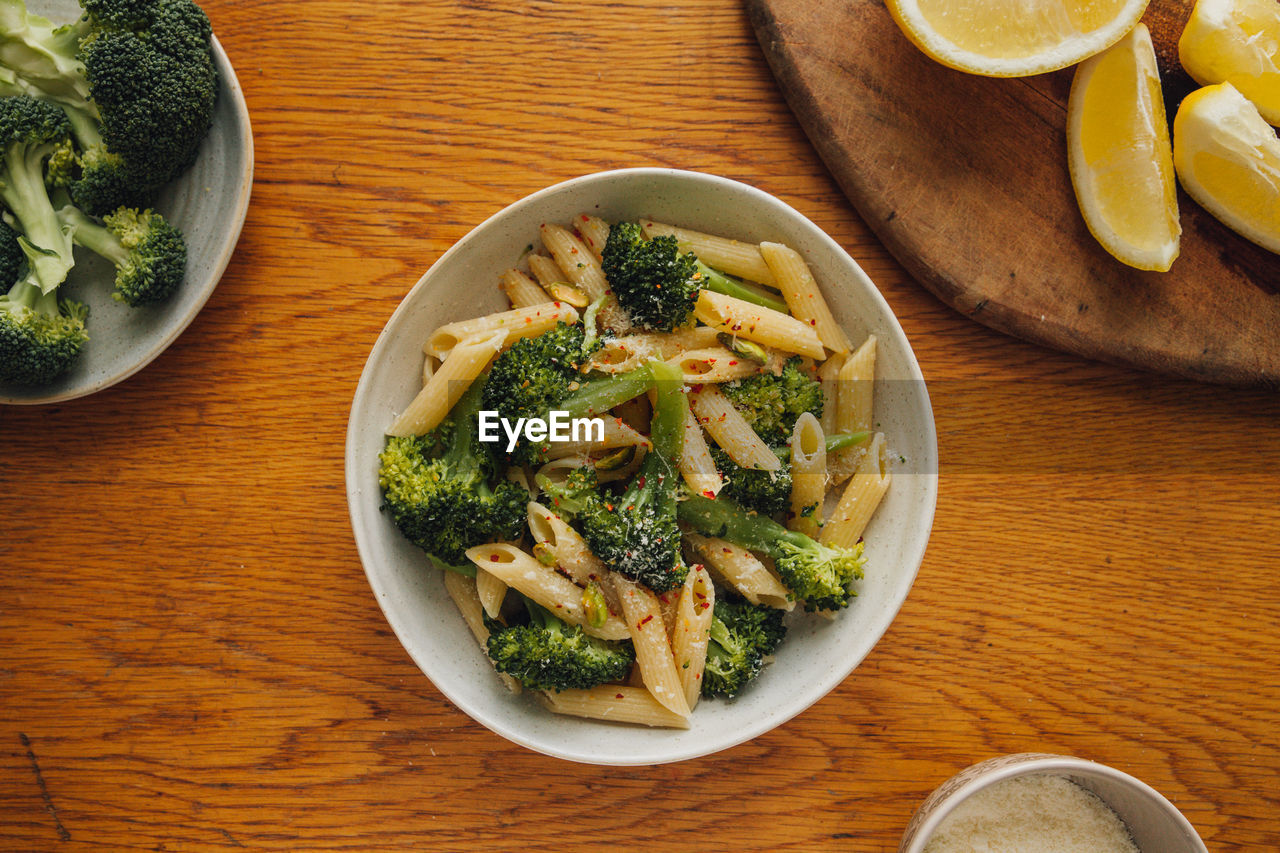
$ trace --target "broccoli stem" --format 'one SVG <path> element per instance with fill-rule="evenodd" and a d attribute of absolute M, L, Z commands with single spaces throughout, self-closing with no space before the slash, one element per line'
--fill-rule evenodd
<path fill-rule="evenodd" d="M 789 309 L 785 301 L 775 297 L 761 289 L 752 287 L 707 266 L 699 260 L 696 266 L 701 277 L 699 281 L 705 289 L 785 313 L 789 313 Z"/>
<path fill-rule="evenodd" d="M 0 198 L 19 223 L 23 237 L 21 241 L 31 269 L 31 275 L 45 293 L 52 292 L 62 284 L 74 263 L 71 240 L 65 232 L 49 198 L 43 179 L 43 161 L 58 147 L 52 144 L 27 146 L 16 142 L 6 149 L 4 157 L 7 180 L 0 182 Z"/>
<path fill-rule="evenodd" d="M 55 25 L 46 18 L 29 13 L 23 0 L 0 0 L 0 65 L 29 87 L 23 94 L 30 94 L 61 102 L 88 105 L 88 84 L 77 56 L 80 40 L 85 31 L 82 22 L 64 26 Z"/>
<path fill-rule="evenodd" d="M 812 545 L 813 540 L 801 533 L 790 530 L 767 516 L 747 512 L 725 500 L 694 496 L 680 503 L 678 509 L 679 519 L 706 534 L 725 539 L 749 550 L 758 551 L 777 556 L 779 543 L 785 542 L 799 548 L 806 548 Z"/>
<path fill-rule="evenodd" d="M 89 217 L 74 205 L 68 204 L 59 208 L 56 213 L 63 225 L 71 227 L 71 236 L 74 243 L 78 244 L 107 259 L 116 267 L 120 267 L 130 260 L 130 253 L 116 235 Z"/>
<path fill-rule="evenodd" d="M 863 430 L 851 433 L 835 433 L 825 436 L 825 452 L 829 454 L 860 444 L 871 435 L 870 431 Z M 791 457 L 791 449 L 789 444 L 773 448 L 775 454 L 783 461 L 789 461 Z"/>
<path fill-rule="evenodd" d="M 683 374 L 679 368 L 670 363 L 654 360 L 648 366 L 656 386 L 657 396 L 650 428 L 650 436 L 653 446 L 652 456 L 660 457 L 667 462 L 669 469 L 674 470 L 674 463 L 683 453 L 684 427 L 688 403 L 683 393 Z"/>
<path fill-rule="evenodd" d="M 547 416 L 551 410 L 564 411 L 571 417 L 581 417 L 601 414 L 644 393 L 654 384 L 654 374 L 650 365 L 644 365 L 629 372 L 587 381 L 563 400 L 549 408 L 543 415 Z"/>

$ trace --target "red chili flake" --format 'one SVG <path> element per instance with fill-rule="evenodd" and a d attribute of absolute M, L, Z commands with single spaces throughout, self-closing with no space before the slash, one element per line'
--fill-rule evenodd
<path fill-rule="evenodd" d="M 578 251 L 575 246 L 575 248 L 570 248 L 570 253 L 572 254 L 576 254 L 579 252 Z"/>
<path fill-rule="evenodd" d="M 815 326 L 816 328 L 816 319 L 812 319 L 809 321 L 811 326 Z"/>
<path fill-rule="evenodd" d="M 621 699 L 625 698 L 623 694 L 618 692 L 614 698 Z"/>
<path fill-rule="evenodd" d="M 695 596 L 696 598 L 705 600 L 706 596 L 704 593 L 699 592 L 695 592 Z"/>
<path fill-rule="evenodd" d="M 492 554 L 489 558 L 491 562 L 498 562 L 500 561 L 500 557 L 496 554 Z"/>
<path fill-rule="evenodd" d="M 637 488 L 644 488 L 646 478 L 642 476 L 638 479 L 637 484 Z"/>
<path fill-rule="evenodd" d="M 637 625 L 638 628 L 643 628 L 653 617 L 651 613 L 643 618 Z"/>
<path fill-rule="evenodd" d="M 739 363 L 738 362 L 737 360 L 730 360 L 729 363 L 730 366 L 735 366 Z"/>
<path fill-rule="evenodd" d="M 609 512 L 615 511 L 614 510 L 614 505 L 610 503 L 606 503 L 606 507 Z"/>
<path fill-rule="evenodd" d="M 702 601 L 704 602 L 699 602 L 697 606 L 701 609 L 705 609 L 711 606 L 710 602 Z"/>
<path fill-rule="evenodd" d="M 715 498 L 715 492 L 709 489 L 708 490 L 704 490 L 703 495 L 709 498 Z"/>

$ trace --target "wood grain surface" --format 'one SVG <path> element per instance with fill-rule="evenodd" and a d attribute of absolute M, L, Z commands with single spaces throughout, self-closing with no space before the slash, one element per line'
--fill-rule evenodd
<path fill-rule="evenodd" d="M 206 8 L 239 73 L 253 117 L 258 162 L 252 205 L 236 256 L 205 310 L 169 350 L 128 381 L 88 398 L 44 408 L 0 407 L 0 851 L 545 851 L 584 850 L 893 851 L 914 808 L 944 779 L 975 760 L 1026 749 L 1075 754 L 1136 774 L 1179 805 L 1215 852 L 1273 850 L 1280 842 L 1280 435 L 1280 398 L 1111 367 L 1000 335 L 950 309 L 910 277 L 854 211 L 791 113 L 737 0 L 588 2 L 207 2 Z M 377 333 L 418 276 L 472 226 L 509 203 L 556 180 L 608 167 L 671 165 L 719 173 L 771 191 L 820 224 L 861 262 L 899 316 L 929 381 L 940 440 L 940 501 L 927 556 L 902 612 L 866 661 L 830 695 L 781 728 L 721 754 L 681 764 L 616 770 L 564 763 L 507 743 L 458 712 L 417 670 L 389 630 L 368 587 L 352 541 L 343 489 L 343 435 L 356 382 Z"/>
<path fill-rule="evenodd" d="M 1079 212 L 1067 166 L 1066 107 L 1074 69 L 1026 78 L 992 80 L 939 66 L 906 40 L 880 0 L 746 0 L 754 26 L 783 91 L 819 153 L 866 222 L 913 275 L 947 304 L 987 325 L 1031 341 L 1107 361 L 1207 381 L 1280 387 L 1280 258 L 1236 235 L 1180 191 L 1181 253 L 1167 274 L 1134 270 L 1109 255 L 1090 234 Z M 1170 120 L 1193 83 L 1177 63 L 1177 40 L 1192 4 L 1189 0 L 1153 0 L 1145 16 L 1156 44 Z"/>

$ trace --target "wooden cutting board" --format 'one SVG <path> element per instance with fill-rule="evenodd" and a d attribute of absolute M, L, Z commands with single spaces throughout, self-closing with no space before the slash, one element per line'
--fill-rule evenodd
<path fill-rule="evenodd" d="M 931 61 L 908 42 L 878 0 L 745 0 L 755 32 L 791 108 L 850 201 L 891 252 L 917 280 L 953 308 L 999 331 L 1091 358 L 1209 382 L 1280 387 L 1280 258 L 1235 235 L 1180 192 L 1182 251 L 1169 273 L 1135 271 L 1109 256 L 1090 235 L 1077 209 L 1066 162 L 1065 117 L 1073 69 L 1028 78 L 992 79 L 956 72 Z M 1157 46 L 1169 115 L 1194 85 L 1176 63 L 1176 41 L 1191 5 L 1181 0 L 1154 0 L 1145 17 Z"/>

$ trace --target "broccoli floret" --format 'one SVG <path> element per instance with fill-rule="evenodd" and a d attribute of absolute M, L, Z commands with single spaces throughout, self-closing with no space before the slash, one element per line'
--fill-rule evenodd
<path fill-rule="evenodd" d="M 611 224 L 601 263 L 610 288 L 636 325 L 652 330 L 669 331 L 684 324 L 692 314 L 700 290 L 704 288 L 784 312 L 788 310 L 786 303 L 749 287 L 709 267 L 690 252 L 681 252 L 676 236 L 660 235 L 646 239 L 641 226 L 633 221 Z"/>
<path fill-rule="evenodd" d="M 85 327 L 88 310 L 83 304 L 59 298 L 57 289 L 44 294 L 38 285 L 24 276 L 0 300 L 0 381 L 24 385 L 45 385 L 65 372 L 75 359 L 88 338 Z"/>
<path fill-rule="evenodd" d="M 510 675 L 527 688 L 542 690 L 586 689 L 607 682 L 620 681 L 628 675 L 635 660 L 634 647 L 630 641 L 608 641 L 589 635 L 579 626 L 566 623 L 530 599 L 524 598 L 529 615 L 529 623 L 502 628 L 496 621 L 487 621 L 491 631 L 487 641 L 487 653 L 497 669 Z"/>
<path fill-rule="evenodd" d="M 471 386 L 442 425 L 423 436 L 389 437 L 380 458 L 379 482 L 384 494 L 384 507 L 405 536 L 445 566 L 467 571 L 466 549 L 482 543 L 518 537 L 525 522 L 529 494 L 523 487 L 501 478 L 496 461 L 486 446 L 477 439 L 477 419 L 483 383 L 482 379 Z"/>
<path fill-rule="evenodd" d="M 580 379 L 583 362 L 600 346 L 599 341 L 580 324 L 561 323 L 539 335 L 518 340 L 494 360 L 483 394 L 482 409 L 497 411 L 499 416 L 515 424 L 520 418 L 542 417 L 575 389 L 573 384 Z M 541 460 L 545 447 L 527 442 L 522 439 L 509 456 L 513 463 L 537 465 Z"/>
<path fill-rule="evenodd" d="M 122 208 L 106 216 L 101 224 L 93 220 L 76 207 L 67 204 L 57 210 L 59 218 L 71 231 L 73 241 L 110 261 L 115 266 L 115 287 L 112 298 L 132 306 L 151 304 L 167 299 L 177 288 L 184 278 L 187 258 L 186 246 L 181 233 L 154 211 Z"/>
<path fill-rule="evenodd" d="M 211 25 L 202 10 L 191 0 L 83 0 L 84 15 L 72 24 L 56 28 L 48 20 L 28 13 L 21 0 L 0 2 L 0 26 L 4 39 L 0 66 L 9 72 L 0 83 L 0 94 L 30 94 L 57 103 L 67 110 L 80 152 L 80 177 L 67 181 L 78 207 L 98 216 L 122 206 L 145 206 L 154 192 L 186 169 L 194 160 L 199 145 L 211 126 L 219 82 L 211 46 Z"/>
<path fill-rule="evenodd" d="M 801 357 L 793 357 L 786 362 L 779 374 L 763 373 L 726 383 L 722 387 L 723 392 L 763 440 L 770 445 L 784 444 L 789 440 L 796 421 L 806 410 L 821 418 L 824 399 L 820 383 L 806 372 Z"/>
<path fill-rule="evenodd" d="M 45 183 L 45 161 L 68 144 L 70 127 L 65 114 L 57 106 L 26 96 L 0 98 L 0 198 L 12 216 L 21 235 L 19 241 L 28 263 L 30 279 L 46 294 L 53 292 L 62 284 L 74 263 L 71 239 L 64 231 L 56 213 Z"/>
<path fill-rule="evenodd" d="M 849 549 L 824 545 L 799 532 L 789 530 L 771 518 L 749 512 L 725 497 L 712 499 L 694 496 L 680 503 L 678 509 L 679 519 L 704 534 L 725 539 L 747 549 L 764 553 L 772 558 L 783 582 L 793 594 L 804 602 L 807 610 L 834 610 L 846 607 L 853 596 L 852 583 L 862 577 L 863 556 L 861 543 Z"/>
<path fill-rule="evenodd" d="M 731 697 L 736 696 L 761 670 L 765 657 L 773 653 L 785 636 L 783 611 L 743 601 L 729 601 L 717 599 L 714 606 L 702 685 L 703 695 Z"/>
<path fill-rule="evenodd" d="M 0 288 L 7 289 L 13 286 L 26 271 L 26 257 L 20 241 L 22 235 L 0 217 Z"/>
<path fill-rule="evenodd" d="M 561 486 L 541 478 L 540 482 L 548 499 L 581 533 L 594 554 L 614 570 L 660 593 L 682 584 L 688 571 L 680 559 L 680 533 L 676 518 L 677 491 L 680 481 L 675 465 L 683 449 L 683 432 L 687 402 L 682 389 L 682 377 L 677 367 L 655 360 L 648 367 L 658 388 L 651 426 L 652 449 L 645 457 L 632 481 L 620 495 L 597 488 L 593 471 L 583 469 Z"/>
<path fill-rule="evenodd" d="M 699 289 L 696 260 L 692 253 L 680 254 L 675 237 L 663 236 L 646 239 L 639 224 L 634 222 L 621 222 L 611 226 L 602 255 L 602 267 L 611 290 L 636 325 L 653 330 L 670 331 L 686 322 L 692 313 Z"/>
<path fill-rule="evenodd" d="M 785 462 L 778 470 L 750 469 L 739 467 L 724 450 L 714 445 L 709 448 L 717 469 L 727 481 L 719 494 L 733 500 L 745 508 L 767 515 L 776 515 L 789 509 L 792 484 L 791 466 Z"/>

